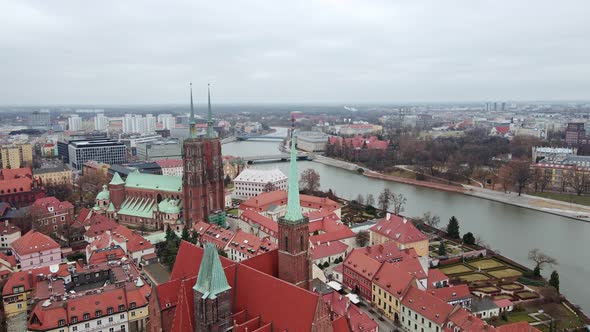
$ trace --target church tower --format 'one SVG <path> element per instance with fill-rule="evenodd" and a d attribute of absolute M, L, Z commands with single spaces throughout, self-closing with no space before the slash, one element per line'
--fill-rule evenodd
<path fill-rule="evenodd" d="M 232 321 L 230 287 L 223 269 L 216 247 L 211 243 L 206 243 L 205 248 L 196 282 L 193 288 L 195 325 L 194 330 L 197 332 L 220 332 L 227 331 L 232 325 Z"/>
<path fill-rule="evenodd" d="M 220 140 L 216 137 L 213 127 L 211 108 L 210 92 L 208 88 L 208 123 L 207 135 L 201 138 L 197 137 L 191 83 L 191 94 L 190 137 L 183 142 L 182 156 L 184 169 L 183 176 L 183 218 L 186 225 L 190 227 L 194 223 L 200 221 L 207 221 L 207 217 L 214 211 L 224 209 L 225 191 L 223 172 L 223 167 Z"/>
<path fill-rule="evenodd" d="M 296 164 L 296 153 L 294 127 L 292 127 L 291 134 L 290 166 L 289 175 L 288 198 L 287 211 L 286 215 L 278 220 L 279 251 L 278 256 L 279 267 L 278 265 L 279 278 L 302 288 L 309 290 L 311 285 L 311 265 L 308 254 L 309 242 L 309 222 L 308 218 L 303 216 L 300 205 L 297 165 Z"/>

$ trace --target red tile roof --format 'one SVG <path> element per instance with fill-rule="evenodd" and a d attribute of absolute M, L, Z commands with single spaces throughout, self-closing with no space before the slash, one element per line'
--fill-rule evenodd
<path fill-rule="evenodd" d="M 278 233 L 278 223 L 269 218 L 264 216 L 253 210 L 246 210 L 240 215 L 240 219 L 243 220 L 252 225 L 253 224 L 257 225 L 262 231 L 276 238 Z"/>
<path fill-rule="evenodd" d="M 458 285 L 449 287 L 445 287 L 428 290 L 431 294 L 446 302 L 450 302 L 462 299 L 472 298 L 469 288 L 466 284 L 461 284 L 463 285 Z"/>
<path fill-rule="evenodd" d="M 384 218 L 378 221 L 377 224 L 370 228 L 371 231 L 382 235 L 396 242 L 405 244 L 410 243 L 427 240 L 427 236 L 419 230 L 407 219 L 390 213 L 389 218 L 390 219 Z"/>
<path fill-rule="evenodd" d="M 541 332 L 541 331 L 533 326 L 532 326 L 527 322 L 516 322 L 518 323 L 514 323 L 500 326 L 496 328 L 498 332 Z"/>
<path fill-rule="evenodd" d="M 13 225 L 13 224 L 6 220 L 7 221 L 0 222 L 0 234 L 6 234 L 8 235 L 16 233 L 21 231 L 19 227 Z"/>
<path fill-rule="evenodd" d="M 403 305 L 433 322 L 437 325 L 442 326 L 447 318 L 453 310 L 453 306 L 452 306 L 429 293 L 421 290 L 415 287 L 410 287 L 401 301 Z"/>
<path fill-rule="evenodd" d="M 13 287 L 23 286 L 25 292 L 32 290 L 36 285 L 39 280 L 37 277 L 39 275 L 54 275 L 62 277 L 65 277 L 69 275 L 68 266 L 65 262 L 59 265 L 58 273 L 51 273 L 49 267 L 45 267 L 33 269 L 28 271 L 18 271 L 13 273 L 9 278 L 3 288 L 2 292 L 3 296 L 9 295 L 13 293 Z"/>
<path fill-rule="evenodd" d="M 59 249 L 60 245 L 52 239 L 45 235 L 34 230 L 31 230 L 20 238 L 12 242 L 11 246 L 16 253 L 20 256 L 43 251 L 54 249 Z"/>
<path fill-rule="evenodd" d="M 241 230 L 238 230 L 227 246 L 228 249 L 232 249 L 236 251 L 240 252 L 247 257 L 251 257 L 276 249 L 278 249 L 278 245 L 270 240 L 268 237 L 264 238 L 260 238 L 257 236 L 248 233 Z"/>
<path fill-rule="evenodd" d="M 323 300 L 329 307 L 332 313 L 338 316 L 347 318 L 349 324 L 353 331 L 376 331 L 378 327 L 377 323 L 364 313 L 359 310 L 357 306 L 350 302 L 350 300 L 337 292 L 333 292 L 328 294 L 323 295 Z"/>
<path fill-rule="evenodd" d="M 346 250 L 347 250 L 349 246 L 339 241 L 334 242 L 328 242 L 318 245 L 312 245 L 310 249 L 312 255 L 312 259 L 314 260 L 340 254 L 345 254 Z"/>
<path fill-rule="evenodd" d="M 317 235 L 311 236 L 308 240 L 313 244 L 318 244 L 343 240 L 351 238 L 356 237 L 355 233 L 347 227 L 345 227 L 338 231 L 326 233 L 324 233 Z"/>
<path fill-rule="evenodd" d="M 109 248 L 115 244 L 121 244 L 126 243 L 126 249 L 128 254 L 132 254 L 137 252 L 154 248 L 152 244 L 136 232 L 129 229 L 122 225 L 120 225 L 112 231 L 107 231 L 101 235 L 100 235 L 88 245 L 92 248 L 99 249 Z"/>
<path fill-rule="evenodd" d="M 3 180 L 8 180 L 22 178 L 27 178 L 27 176 L 30 180 L 32 177 L 32 171 L 30 167 L 24 167 L 26 168 L 6 169 L 1 169 L 0 172 L 0 179 Z"/>
<path fill-rule="evenodd" d="M 194 302 L 192 299 L 192 293 L 193 295 L 192 287 L 194 284 L 182 280 L 180 284 L 178 300 L 172 325 L 171 330 L 173 332 L 178 332 L 193 331 L 194 321 Z"/>
<path fill-rule="evenodd" d="M 185 241 L 181 241 L 176 259 L 176 262 L 186 262 L 181 264 L 174 264 L 173 269 L 171 273 L 170 280 L 195 277 L 197 275 L 203 254 L 203 249 L 190 243 Z M 223 267 L 231 266 L 234 263 L 230 260 L 220 256 L 221 262 Z M 185 263 L 190 261 L 190 265 Z"/>
<path fill-rule="evenodd" d="M 199 236 L 202 236 L 211 226 L 212 225 L 202 221 L 198 221 L 197 223 L 193 224 L 193 230 L 195 230 Z"/>
<path fill-rule="evenodd" d="M 450 328 L 446 327 L 444 331 L 454 331 L 454 327 L 459 327 L 461 331 L 487 331 L 485 330 L 493 331 L 494 327 L 490 326 L 482 320 L 468 312 L 466 309 L 459 307 L 450 315 L 448 320 L 454 325 Z"/>
<path fill-rule="evenodd" d="M 381 263 L 366 255 L 361 250 L 353 249 L 346 258 L 343 263 L 344 267 L 350 269 L 363 277 L 371 281 L 381 266 Z"/>
<path fill-rule="evenodd" d="M 496 126 L 495 128 L 497 133 L 505 134 L 509 132 L 510 128 L 509 126 Z"/>
<path fill-rule="evenodd" d="M 386 149 L 390 143 L 387 141 L 383 141 L 379 140 L 376 136 L 372 136 L 368 138 L 364 138 L 362 135 L 358 135 L 355 137 L 348 138 L 344 138 L 337 136 L 333 136 L 329 138 L 330 145 L 331 144 L 343 145 L 342 144 L 344 141 L 347 146 L 351 146 L 356 149 L 360 149 L 366 144 L 367 149 Z"/>
<path fill-rule="evenodd" d="M 65 210 L 69 209 L 73 209 L 73 205 L 68 201 L 60 202 L 57 198 L 53 197 L 46 197 L 37 199 L 31 206 L 30 209 L 31 214 L 45 214 L 53 212 L 57 212 L 59 213 Z"/>
<path fill-rule="evenodd" d="M 435 283 L 439 282 L 448 281 L 449 277 L 444 274 L 440 269 L 429 269 L 428 274 L 428 288 L 432 288 Z"/>
<path fill-rule="evenodd" d="M 332 321 L 332 324 L 333 332 L 349 332 L 351 331 L 348 325 L 348 323 L 345 316 L 341 316 Z"/>
<path fill-rule="evenodd" d="M 500 308 L 506 308 L 512 306 L 513 306 L 513 302 L 508 299 L 500 299 L 493 302 Z"/>
<path fill-rule="evenodd" d="M 160 160 L 156 160 L 155 162 L 162 168 L 174 168 L 183 167 L 183 160 L 181 159 L 164 159 Z"/>
<path fill-rule="evenodd" d="M 88 216 L 88 215 L 90 212 L 91 211 L 84 207 L 80 210 L 80 211 L 79 215 L 76 218 L 76 220 L 82 224 L 85 224 L 86 219 Z"/>
<path fill-rule="evenodd" d="M 219 249 L 224 249 L 234 236 L 235 232 L 229 229 L 225 229 L 217 225 L 211 225 L 207 231 L 199 238 L 202 243 L 212 243 Z"/>
<path fill-rule="evenodd" d="M 393 263 L 385 262 L 378 271 L 372 281 L 383 290 L 391 294 L 398 299 L 402 298 L 410 286 L 417 286 L 416 276 L 409 272 L 404 270 L 403 266 L 400 266 L 399 263 Z"/>
<path fill-rule="evenodd" d="M 17 266 L 17 262 L 15 256 L 13 255 L 9 256 L 7 255 L 2 251 L 0 251 L 0 260 L 7 263 L 6 268 L 12 269 L 16 267 Z M 4 263 L 0 262 L 0 264 L 6 265 L 4 264 Z"/>
<path fill-rule="evenodd" d="M 92 238 L 101 235 L 107 231 L 112 231 L 120 225 L 116 221 L 109 218 L 101 214 L 93 214 L 84 224 L 91 226 L 86 230 L 85 234 L 87 237 Z"/>
<path fill-rule="evenodd" d="M 88 264 L 96 264 L 105 263 L 110 261 L 119 260 L 126 255 L 124 251 L 121 247 L 117 246 L 116 247 L 112 247 L 105 250 L 99 250 L 92 252 L 92 253 L 89 259 Z"/>
<path fill-rule="evenodd" d="M 281 206 L 287 204 L 287 192 L 283 190 L 279 190 L 277 191 L 262 193 L 245 201 L 240 205 L 240 209 L 243 210 L 253 209 L 259 212 L 268 210 L 272 206 Z M 340 208 L 340 204 L 328 198 L 305 195 L 300 195 L 300 201 L 301 207 L 317 209 L 329 208 L 333 210 Z"/>
<path fill-rule="evenodd" d="M 20 192 L 30 192 L 32 187 L 32 180 L 28 178 L 20 178 L 17 179 L 0 180 L 0 194 L 8 194 Z"/>

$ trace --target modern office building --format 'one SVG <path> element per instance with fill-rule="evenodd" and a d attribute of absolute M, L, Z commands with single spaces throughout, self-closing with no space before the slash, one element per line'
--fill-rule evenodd
<path fill-rule="evenodd" d="M 99 139 L 95 140 L 91 140 L 73 141 L 68 144 L 68 157 L 70 166 L 74 169 L 81 170 L 85 162 L 92 160 L 99 162 L 111 164 L 122 164 L 126 163 L 126 148 L 124 144 L 111 139 Z"/>
<path fill-rule="evenodd" d="M 160 140 L 156 141 L 137 144 L 136 150 L 136 154 L 140 160 L 151 161 L 165 159 L 180 159 L 182 156 L 182 147 L 180 143 L 176 140 Z"/>
<path fill-rule="evenodd" d="M 297 148 L 304 151 L 311 152 L 318 152 L 325 151 L 329 136 L 320 132 L 307 131 L 305 132 L 299 132 L 296 137 Z"/>

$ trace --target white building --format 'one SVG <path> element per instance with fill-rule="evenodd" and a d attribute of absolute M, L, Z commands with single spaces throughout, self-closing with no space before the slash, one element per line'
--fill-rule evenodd
<path fill-rule="evenodd" d="M 144 117 L 140 115 L 125 114 L 123 121 L 123 133 L 137 133 L 142 134 L 155 132 L 156 126 L 156 118 L 154 118 L 152 114 L 148 114 Z"/>
<path fill-rule="evenodd" d="M 171 114 L 162 114 L 157 116 L 157 119 L 158 123 L 162 124 L 162 128 L 165 129 L 171 129 L 175 128 L 176 124 L 176 118 Z"/>
<path fill-rule="evenodd" d="M 10 248 L 10 244 L 21 237 L 21 232 L 19 228 L 13 225 L 7 220 L 0 224 L 0 250 L 6 250 Z"/>
<path fill-rule="evenodd" d="M 80 131 L 82 127 L 82 119 L 77 115 L 71 115 L 68 119 L 68 129 L 71 131 Z"/>
<path fill-rule="evenodd" d="M 318 152 L 325 151 L 329 136 L 325 134 L 318 132 L 311 132 L 298 132 L 296 138 L 297 148 L 304 151 L 311 152 Z"/>
<path fill-rule="evenodd" d="M 288 182 L 288 177 L 278 169 L 266 169 L 268 170 L 261 169 L 247 168 L 240 173 L 234 180 L 234 186 L 233 197 L 244 199 L 257 196 L 264 191 L 266 185 L 270 183 L 274 186 L 273 190 L 287 190 Z"/>
<path fill-rule="evenodd" d="M 94 129 L 97 131 L 106 131 L 108 126 L 108 118 L 102 113 L 98 113 L 94 118 Z"/>

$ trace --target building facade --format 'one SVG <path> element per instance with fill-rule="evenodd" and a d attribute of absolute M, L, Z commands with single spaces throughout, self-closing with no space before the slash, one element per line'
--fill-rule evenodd
<path fill-rule="evenodd" d="M 72 170 L 67 169 L 62 165 L 57 167 L 43 168 L 33 169 L 33 178 L 41 185 L 72 185 L 73 177 Z"/>
<path fill-rule="evenodd" d="M 283 190 L 287 190 L 288 181 L 287 176 L 282 173 L 279 169 L 271 169 L 267 170 L 263 169 L 245 168 L 234 180 L 234 187 L 233 196 L 242 199 L 246 199 L 257 196 L 263 192 L 268 191 Z"/>
<path fill-rule="evenodd" d="M 33 155 L 32 152 L 32 144 L 15 144 L 13 145 L 5 145 L 0 148 L 2 168 L 9 168 L 11 169 L 24 167 L 28 167 L 32 166 Z"/>
<path fill-rule="evenodd" d="M 11 243 L 12 250 L 18 262 L 20 262 L 21 270 L 25 271 L 37 268 L 60 264 L 61 262 L 61 252 L 60 245 L 48 236 L 34 230 L 32 230 L 27 233 L 17 240 Z"/>
<path fill-rule="evenodd" d="M 70 166 L 74 169 L 78 170 L 82 170 L 84 164 L 88 161 L 95 161 L 110 164 L 124 164 L 127 160 L 126 149 L 124 144 L 114 140 L 104 139 L 99 140 L 94 140 L 74 141 L 69 143 L 68 148 L 68 157 Z"/>

